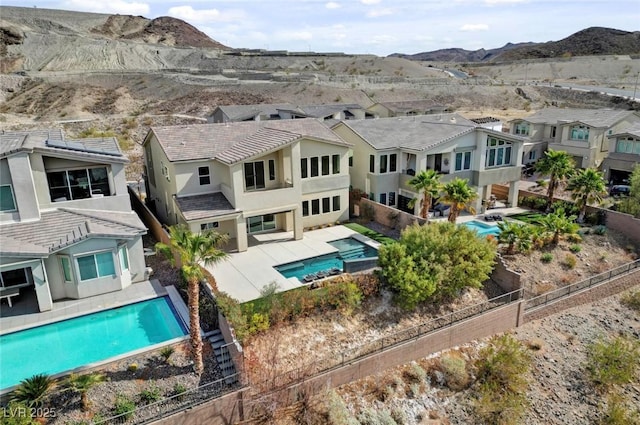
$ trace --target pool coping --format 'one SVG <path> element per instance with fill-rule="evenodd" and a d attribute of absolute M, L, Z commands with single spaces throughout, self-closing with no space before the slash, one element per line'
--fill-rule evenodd
<path fill-rule="evenodd" d="M 107 364 L 118 362 L 162 347 L 176 344 L 189 339 L 189 330 L 188 319 L 186 323 L 180 311 L 186 311 L 188 316 L 188 310 L 182 299 L 173 285 L 165 287 L 165 294 L 159 294 L 141 299 L 133 300 L 132 302 L 93 311 L 88 311 L 71 317 L 67 317 L 45 323 L 41 323 L 36 326 L 32 326 L 19 330 L 8 332 L 6 334 L 67 320 L 103 311 L 122 307 L 162 297 L 168 297 L 176 313 L 177 317 L 183 324 L 187 332 L 184 336 L 173 338 L 169 340 L 131 351 L 96 362 L 91 363 L 61 372 L 56 373 L 48 376 L 53 379 L 57 379 L 75 373 L 85 373 L 104 368 Z M 4 398 L 8 394 L 14 391 L 20 384 L 0 389 L 0 398 Z M 174 297 L 169 295 L 170 291 L 169 287 L 174 291 Z"/>

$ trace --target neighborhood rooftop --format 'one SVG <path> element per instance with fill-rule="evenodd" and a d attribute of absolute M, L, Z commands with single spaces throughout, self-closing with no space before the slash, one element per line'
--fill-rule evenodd
<path fill-rule="evenodd" d="M 610 137 L 617 136 L 625 135 L 629 135 L 637 137 L 640 137 L 640 123 L 635 123 L 635 124 L 625 129 L 620 131 L 615 134 L 610 135 Z"/>
<path fill-rule="evenodd" d="M 625 118 L 634 113 L 634 111 L 624 110 L 596 109 L 574 109 L 552 108 L 545 108 L 529 116 L 522 119 L 522 121 L 526 121 L 535 124 L 569 122 L 580 122 L 593 127 L 608 127 L 613 125 Z"/>
<path fill-rule="evenodd" d="M 214 193 L 181 197 L 176 197 L 176 202 L 181 212 L 186 220 L 196 220 L 222 216 L 233 213 L 238 212 L 229 202 L 223 194 L 219 192 Z"/>
<path fill-rule="evenodd" d="M 158 140 L 167 157 L 171 161 L 181 161 L 201 159 L 215 159 L 228 164 L 234 163 L 288 144 L 303 137 L 307 137 L 345 146 L 350 146 L 334 133 L 325 125 L 315 119 L 298 119 L 296 120 L 257 121 L 231 123 L 186 125 L 180 126 L 153 127 L 152 131 Z"/>

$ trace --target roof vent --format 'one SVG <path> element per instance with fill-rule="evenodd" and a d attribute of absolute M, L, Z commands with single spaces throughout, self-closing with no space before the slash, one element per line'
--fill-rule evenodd
<path fill-rule="evenodd" d="M 451 117 L 450 120 L 451 123 L 456 123 L 456 119 L 455 117 Z"/>

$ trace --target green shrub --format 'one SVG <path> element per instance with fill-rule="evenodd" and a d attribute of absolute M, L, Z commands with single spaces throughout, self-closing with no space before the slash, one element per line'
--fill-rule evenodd
<path fill-rule="evenodd" d="M 175 351 L 174 347 L 172 346 L 166 346 L 161 349 L 160 352 L 161 357 L 163 358 L 165 362 L 168 362 L 171 356 Z"/>
<path fill-rule="evenodd" d="M 385 409 L 379 410 L 372 408 L 365 409 L 359 414 L 357 419 L 361 425 L 395 425 L 397 424 L 391 415 L 389 411 Z"/>
<path fill-rule="evenodd" d="M 402 375 L 405 382 L 409 384 L 420 383 L 425 381 L 427 375 L 425 370 L 421 366 L 416 363 L 412 363 L 408 368 L 404 370 Z"/>
<path fill-rule="evenodd" d="M 136 407 L 135 403 L 125 395 L 120 394 L 116 396 L 116 399 L 114 409 L 114 415 L 117 416 L 123 415 L 121 416 L 126 420 L 133 418 L 133 413 Z"/>
<path fill-rule="evenodd" d="M 623 397 L 616 393 L 608 395 L 606 409 L 598 423 L 600 425 L 640 425 L 640 414 L 637 409 L 631 410 L 627 405 Z"/>
<path fill-rule="evenodd" d="M 138 364 L 136 363 L 132 363 L 128 366 L 127 370 L 131 372 L 134 372 L 138 370 Z"/>
<path fill-rule="evenodd" d="M 553 259 L 553 255 L 550 253 L 545 253 L 541 255 L 540 260 L 544 263 L 550 263 Z"/>
<path fill-rule="evenodd" d="M 327 302 L 332 306 L 345 314 L 350 314 L 361 304 L 362 298 L 362 293 L 357 285 L 353 282 L 347 282 L 345 283 L 339 283 L 328 286 L 327 291 Z"/>
<path fill-rule="evenodd" d="M 605 235 L 607 231 L 607 230 L 606 226 L 600 225 L 596 226 L 594 226 L 592 230 L 594 234 L 599 235 Z"/>
<path fill-rule="evenodd" d="M 3 407 L 0 412 L 1 418 L 0 423 L 3 425 L 39 425 L 39 422 L 32 418 L 29 406 L 26 404 L 21 402 L 11 401 L 7 406 Z"/>
<path fill-rule="evenodd" d="M 359 422 L 350 413 L 342 399 L 335 390 L 330 390 L 327 395 L 327 415 L 328 423 L 334 425 L 359 425 Z"/>
<path fill-rule="evenodd" d="M 176 383 L 173 388 L 173 393 L 176 397 L 177 395 L 179 399 L 187 392 L 187 387 L 184 385 L 180 383 Z"/>
<path fill-rule="evenodd" d="M 11 396 L 11 401 L 25 404 L 29 407 L 37 407 L 42 405 L 45 400 L 49 397 L 57 385 L 54 379 L 45 374 L 37 374 L 21 381 L 18 387 L 13 392 Z"/>
<path fill-rule="evenodd" d="M 148 387 L 141 391 L 139 395 L 142 402 L 146 404 L 152 403 L 158 401 L 162 399 L 162 392 L 160 388 L 154 384 L 150 384 Z"/>
<path fill-rule="evenodd" d="M 456 355 L 445 354 L 441 356 L 439 361 L 440 369 L 444 376 L 445 383 L 451 390 L 461 390 L 465 388 L 469 385 L 470 381 L 469 373 L 467 372 L 466 361 L 462 358 Z"/>
<path fill-rule="evenodd" d="M 629 382 L 633 379 L 640 364 L 640 345 L 637 340 L 621 336 L 608 340 L 601 339 L 591 344 L 587 349 L 587 362 L 586 367 L 589 377 L 596 387 L 603 388 L 607 388 L 614 385 L 621 385 Z"/>
<path fill-rule="evenodd" d="M 639 291 L 629 292 L 623 295 L 621 299 L 621 303 L 626 306 L 640 313 L 640 289 Z"/>
<path fill-rule="evenodd" d="M 566 254 L 564 261 L 564 265 L 571 269 L 575 268 L 575 267 L 577 263 L 577 257 L 572 254 Z"/>
<path fill-rule="evenodd" d="M 570 249 L 571 252 L 576 253 L 581 252 L 582 247 L 580 245 L 574 244 L 575 245 L 571 245 L 569 249 Z"/>

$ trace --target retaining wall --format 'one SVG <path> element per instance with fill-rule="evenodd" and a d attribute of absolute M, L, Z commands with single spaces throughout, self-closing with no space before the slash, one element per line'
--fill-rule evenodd
<path fill-rule="evenodd" d="M 359 202 L 360 208 L 360 215 L 362 216 L 364 205 L 367 205 L 371 207 L 373 212 L 373 220 L 387 227 L 401 230 L 410 225 L 417 223 L 421 225 L 425 223 L 426 220 L 412 214 L 410 214 L 392 207 L 387 206 L 365 198 L 361 198 Z"/>

